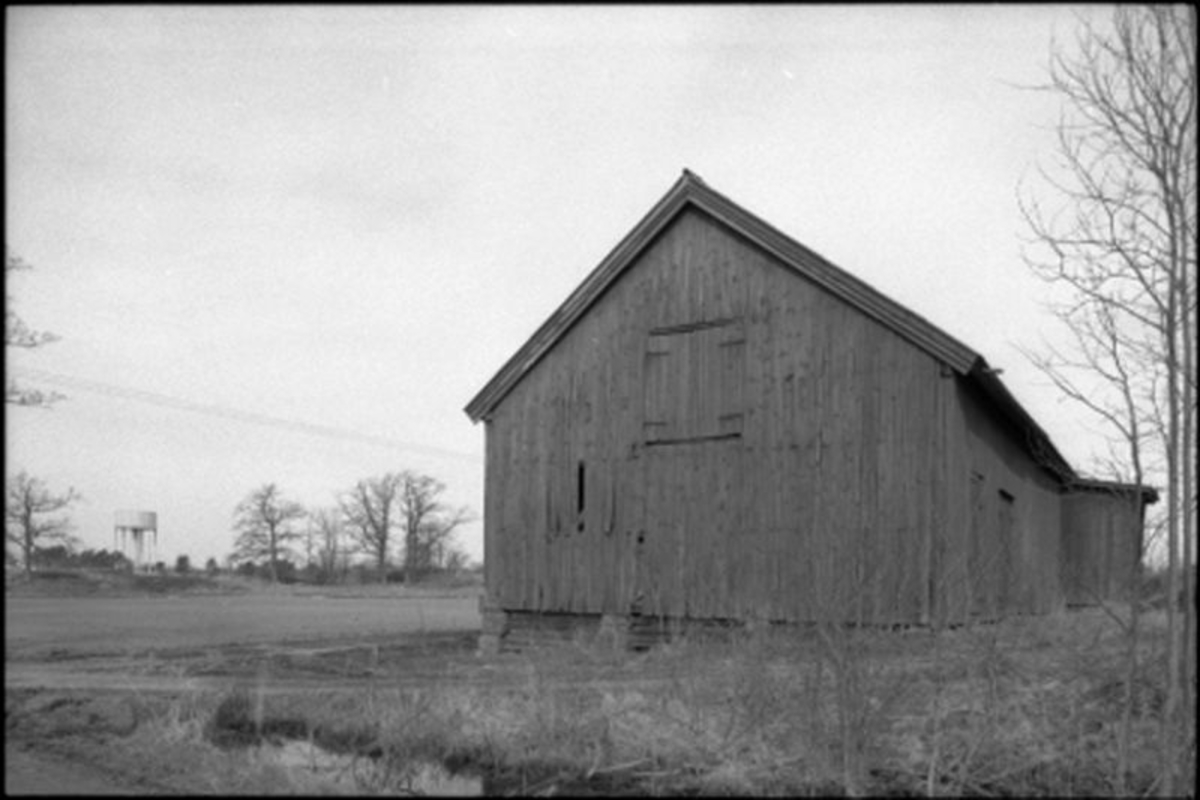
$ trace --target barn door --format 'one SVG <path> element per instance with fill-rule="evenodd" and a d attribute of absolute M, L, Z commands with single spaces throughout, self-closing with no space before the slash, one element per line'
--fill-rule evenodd
<path fill-rule="evenodd" d="M 642 614 L 673 617 L 720 616 L 727 592 L 726 553 L 737 497 L 744 417 L 745 335 L 741 319 L 721 319 L 651 330 L 644 357 L 644 394 L 641 454 L 643 501 L 643 518 L 634 547 L 634 602 Z"/>

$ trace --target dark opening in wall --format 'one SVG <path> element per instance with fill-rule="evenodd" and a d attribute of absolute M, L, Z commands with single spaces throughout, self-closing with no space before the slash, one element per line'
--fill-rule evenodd
<path fill-rule="evenodd" d="M 584 527 L 584 513 L 586 505 L 586 469 L 584 461 L 580 460 L 577 466 L 576 494 L 577 516 L 578 514 L 577 528 L 581 531 Z"/>

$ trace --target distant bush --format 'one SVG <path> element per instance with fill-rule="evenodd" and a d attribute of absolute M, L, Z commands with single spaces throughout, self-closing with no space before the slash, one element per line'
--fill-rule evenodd
<path fill-rule="evenodd" d="M 132 563 L 120 552 L 116 550 L 110 552 L 104 549 L 98 551 L 90 549 L 77 554 L 77 563 L 82 567 L 98 569 L 125 570 L 132 568 Z"/>
<path fill-rule="evenodd" d="M 129 571 L 133 568 L 132 563 L 118 550 L 109 551 L 105 549 L 88 549 L 78 553 L 63 544 L 45 548 L 40 548 L 34 553 L 34 567 L 56 569 L 69 569 L 74 568 Z"/>
<path fill-rule="evenodd" d="M 272 571 L 269 562 L 258 563 L 247 561 L 240 563 L 236 568 L 234 573 L 240 576 L 256 578 L 268 581 L 272 580 Z M 288 560 L 278 560 L 275 562 L 274 577 L 279 583 L 292 584 L 296 582 L 298 577 L 298 572 L 294 563 Z"/>
<path fill-rule="evenodd" d="M 37 570 L 34 577 L 39 580 L 62 581 L 84 581 L 87 579 L 76 570 L 55 568 Z"/>
<path fill-rule="evenodd" d="M 1167 603 L 1168 583 L 1168 570 L 1164 567 L 1148 570 L 1142 576 L 1140 598 L 1143 603 L 1152 608 L 1159 609 L 1165 608 Z M 1176 590 L 1177 608 L 1182 609 L 1186 602 L 1181 574 L 1176 580 Z M 1195 566 L 1193 565 L 1192 584 L 1194 588 L 1197 575 Z"/>
<path fill-rule="evenodd" d="M 220 568 L 216 558 L 211 557 L 206 561 L 205 568 L 205 572 L 210 576 L 215 576 L 220 572 Z"/>
<path fill-rule="evenodd" d="M 333 582 L 333 576 L 331 572 L 320 565 L 316 563 L 309 563 L 298 573 L 298 581 L 304 583 L 316 585 L 325 585 Z"/>
<path fill-rule="evenodd" d="M 284 584 L 294 584 L 297 580 L 297 570 L 295 564 L 288 560 L 277 560 L 275 563 L 275 573 L 277 581 Z M 270 571 L 268 567 L 265 571 L 266 577 L 270 577 Z"/>
<path fill-rule="evenodd" d="M 60 544 L 48 547 L 35 547 L 33 554 L 33 564 L 35 568 L 44 568 L 59 569 L 77 566 L 77 558 L 69 547 Z"/>
<path fill-rule="evenodd" d="M 207 576 L 194 573 L 186 574 L 173 574 L 166 572 L 160 573 L 140 574 L 133 576 L 133 589 L 156 594 L 162 594 L 197 589 L 212 589 L 217 585 Z"/>
<path fill-rule="evenodd" d="M 185 554 L 177 557 L 175 565 L 175 571 L 177 574 L 186 575 L 191 571 L 190 561 L 189 557 Z"/>
<path fill-rule="evenodd" d="M 352 566 L 348 573 L 348 582 L 355 584 L 367 584 L 380 582 L 380 576 L 377 568 L 374 564 L 360 563 Z"/>

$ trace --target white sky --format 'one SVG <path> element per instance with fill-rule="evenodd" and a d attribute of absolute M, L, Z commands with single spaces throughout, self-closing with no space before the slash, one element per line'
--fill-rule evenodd
<path fill-rule="evenodd" d="M 688 166 L 715 189 L 981 352 L 1072 463 L 1083 470 L 1102 445 L 1015 349 L 1057 333 L 1021 260 L 1017 184 L 1053 155 L 1057 100 L 1016 86 L 1043 81 L 1052 36 L 1069 41 L 1078 15 L 1107 15 L 1084 6 L 936 6 L 398 7 L 31 7 L 6 9 L 6 243 L 34 268 L 8 287 L 25 322 L 63 338 L 34 352 L 7 352 L 6 366 L 63 376 L 59 383 L 24 381 L 70 396 L 49 411 L 6 407 L 6 472 L 23 469 L 85 496 L 73 515 L 83 547 L 112 547 L 113 511 L 126 508 L 158 511 L 163 561 L 185 552 L 196 565 L 231 552 L 231 511 L 245 494 L 269 480 L 306 505 L 329 505 L 358 479 L 408 467 L 445 481 L 447 502 L 483 512 L 483 428 L 472 425 L 461 409 Z M 482 523 L 463 528 L 460 541 L 476 559 L 482 555 Z M 305 424 L 343 432 L 341 437 L 302 432 Z"/>

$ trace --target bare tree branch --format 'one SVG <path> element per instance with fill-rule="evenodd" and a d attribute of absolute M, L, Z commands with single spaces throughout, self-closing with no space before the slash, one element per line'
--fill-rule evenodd
<path fill-rule="evenodd" d="M 299 539 L 301 534 L 292 527 L 291 523 L 304 517 L 306 512 L 300 504 L 283 499 L 279 488 L 273 483 L 269 483 L 253 491 L 236 506 L 234 530 L 239 534 L 235 544 L 235 553 L 238 560 L 267 559 L 272 582 L 278 581 L 277 566 L 284 556 L 290 554 L 289 542 Z"/>
<path fill-rule="evenodd" d="M 386 572 L 396 520 L 393 516 L 403 476 L 397 473 L 388 473 L 381 476 L 361 480 L 339 500 L 343 515 L 350 532 L 364 551 L 370 553 L 375 560 L 380 582 L 386 581 Z"/>
<path fill-rule="evenodd" d="M 35 349 L 58 340 L 58 336 L 52 333 L 30 329 L 14 310 L 12 297 L 6 292 L 6 313 L 5 344 L 6 348 Z M 11 376 L 6 376 L 6 387 L 5 400 L 6 404 L 36 407 L 47 407 L 64 397 L 60 393 L 29 388 L 22 386 Z M 6 289 L 10 285 L 13 273 L 31 270 L 32 266 L 5 247 L 5 267 Z"/>
<path fill-rule="evenodd" d="M 1055 198 L 1057 212 L 1049 214 L 1040 198 L 1019 189 L 1019 211 L 1030 234 L 1024 257 L 1032 272 L 1067 294 L 1049 307 L 1073 336 L 1070 356 L 1053 347 L 1028 357 L 1064 395 L 1101 421 L 1110 433 L 1107 468 L 1131 476 L 1139 486 L 1146 476 L 1166 477 L 1165 519 L 1168 592 L 1166 672 L 1167 700 L 1160 724 L 1161 792 L 1175 795 L 1195 773 L 1195 648 L 1194 555 L 1196 491 L 1194 483 L 1196 283 L 1196 10 L 1190 6 L 1117 7 L 1110 34 L 1083 20 L 1071 52 L 1052 46 L 1048 84 L 1040 87 L 1063 100 L 1056 165 L 1037 169 L 1044 193 Z M 1187 599 L 1180 628 L 1174 601 L 1176 580 L 1181 580 Z M 1130 646 L 1130 664 L 1136 664 L 1136 604 Z M 1128 714 L 1122 736 L 1129 737 Z"/>
<path fill-rule="evenodd" d="M 65 494 L 53 494 L 42 480 L 22 471 L 7 480 L 5 517 L 6 525 L 6 541 L 14 543 L 20 549 L 24 569 L 27 575 L 31 573 L 36 551 L 49 541 L 55 541 L 69 545 L 73 542 L 70 532 L 72 526 L 69 517 L 63 515 L 53 516 L 66 509 L 82 497 L 70 487 Z"/>

